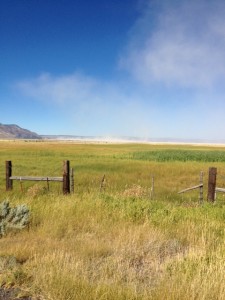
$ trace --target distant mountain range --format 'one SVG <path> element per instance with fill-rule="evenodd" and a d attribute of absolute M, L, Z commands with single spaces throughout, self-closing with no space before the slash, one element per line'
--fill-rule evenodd
<path fill-rule="evenodd" d="M 40 135 L 36 133 L 20 127 L 14 124 L 5 125 L 0 123 L 0 139 L 31 139 L 42 140 L 40 139 L 47 140 L 62 140 L 84 142 L 102 142 L 106 143 L 110 142 L 115 143 L 157 143 L 162 143 L 185 144 L 225 144 L 225 140 L 222 139 L 218 140 L 188 139 L 162 138 L 143 138 L 133 137 L 125 136 L 127 137 L 116 136 L 112 137 L 100 136 L 88 136 L 66 135 Z"/>
<path fill-rule="evenodd" d="M 223 139 L 201 139 L 169 138 L 143 138 L 139 137 L 121 136 L 115 136 L 111 137 L 103 136 L 88 136 L 66 135 L 42 135 L 42 139 L 59 140 L 75 141 L 86 142 L 104 142 L 109 143 L 107 142 L 118 143 L 158 143 L 179 144 L 225 144 L 225 140 Z"/>
<path fill-rule="evenodd" d="M 5 125 L 0 123 L 0 139 L 42 139 L 42 137 L 36 133 L 20 127 L 17 125 L 13 124 Z"/>

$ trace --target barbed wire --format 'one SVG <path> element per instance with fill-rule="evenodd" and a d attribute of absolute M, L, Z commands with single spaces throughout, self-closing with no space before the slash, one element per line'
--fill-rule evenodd
<path fill-rule="evenodd" d="M 39 169 L 35 169 L 35 174 L 36 172 L 42 174 L 48 172 L 48 175 L 45 177 L 50 177 L 56 174 L 62 173 L 62 165 L 60 166 L 58 166 L 52 170 L 48 168 L 49 169 L 43 168 L 43 167 Z M 27 173 L 28 169 L 27 167 L 25 168 L 25 164 L 21 165 L 14 163 L 12 166 L 13 177 L 15 174 L 19 174 L 16 176 L 20 176 L 25 175 L 23 171 L 25 169 L 26 169 L 26 173 Z M 32 170 L 32 167 L 29 169 Z M 29 173 L 32 174 L 32 172 Z M 29 175 L 30 174 L 26 174 L 27 175 Z"/>

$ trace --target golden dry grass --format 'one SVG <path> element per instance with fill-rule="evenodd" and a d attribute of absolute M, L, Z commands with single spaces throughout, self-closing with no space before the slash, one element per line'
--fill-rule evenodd
<path fill-rule="evenodd" d="M 127 153 L 149 149 L 165 149 L 165 146 L 134 145 L 83 145 L 47 143 L 4 142 L 0 144 L 0 157 L 4 166 L 4 160 L 9 159 L 27 175 L 29 170 L 32 175 L 54 171 L 56 164 L 60 167 L 63 159 L 70 159 L 75 169 L 75 195 L 63 196 L 58 185 L 51 185 L 49 193 L 43 184 L 24 184 L 24 191 L 20 192 L 20 185 L 15 183 L 13 192 L 4 193 L 4 180 L 1 181 L 2 201 L 7 197 L 12 205 L 23 203 L 27 204 L 31 210 L 32 216 L 30 227 L 20 232 L 11 232 L 0 240 L 0 257 L 13 257 L 17 262 L 9 268 L 0 268 L 0 282 L 6 286 L 17 285 L 30 294 L 46 300 L 103 299 L 103 300 L 124 299 L 146 300 L 151 299 L 205 299 L 224 299 L 225 293 L 224 273 L 225 269 L 224 221 L 225 215 L 223 195 L 219 195 L 214 205 L 209 204 L 199 205 L 197 192 L 192 192 L 182 197 L 176 194 L 181 189 L 198 183 L 200 170 L 206 171 L 210 163 L 155 162 L 133 161 L 117 158 Z M 154 199 L 150 200 L 149 193 L 152 173 L 155 178 L 155 192 Z M 106 184 L 104 192 L 100 193 L 99 188 L 103 173 L 106 174 Z M 216 164 L 222 171 L 223 163 Z M 4 177 L 4 167 L 0 176 Z M 32 169 L 28 170 L 28 161 Z"/>

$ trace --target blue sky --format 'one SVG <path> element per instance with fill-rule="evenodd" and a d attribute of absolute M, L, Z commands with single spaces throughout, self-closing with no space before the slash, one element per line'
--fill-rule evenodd
<path fill-rule="evenodd" d="M 144 138 L 225 139 L 225 96 L 225 2 L 221 0 L 106 0 L 0 0 L 0 122 L 4 124 L 15 124 L 41 134 L 65 134 L 93 136 L 133 136 Z"/>

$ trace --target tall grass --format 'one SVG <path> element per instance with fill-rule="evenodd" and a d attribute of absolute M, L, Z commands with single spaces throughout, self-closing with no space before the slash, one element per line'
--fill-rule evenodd
<path fill-rule="evenodd" d="M 26 230 L 11 233 L 0 240 L 0 258 L 14 257 L 17 263 L 8 269 L 0 264 L 0 282 L 6 286 L 17 285 L 30 294 L 46 300 L 101 299 L 133 299 L 137 300 L 158 299 L 224 299 L 225 293 L 224 273 L 225 233 L 224 229 L 225 213 L 225 202 L 221 193 L 214 205 L 206 203 L 199 205 L 197 192 L 192 192 L 182 197 L 176 193 L 180 189 L 196 183 L 202 169 L 206 174 L 211 162 L 193 161 L 168 161 L 162 162 L 125 158 L 132 153 L 141 153 L 145 151 L 180 151 L 174 146 L 169 147 L 144 145 L 82 145 L 66 143 L 49 143 L 1 142 L 0 147 L 0 158 L 3 166 L 0 171 L 2 199 L 8 198 L 11 204 L 26 203 L 32 211 L 31 226 Z M 75 170 L 75 194 L 62 196 L 60 184 L 50 185 L 50 191 L 46 191 L 43 184 L 24 183 L 23 193 L 19 184 L 15 183 L 13 192 L 8 193 L 4 192 L 4 163 L 5 159 L 12 160 L 18 175 L 48 175 L 56 169 L 60 176 L 62 160 L 69 159 Z M 149 194 L 152 173 L 155 177 L 155 199 L 150 199 Z M 104 191 L 100 193 L 99 186 L 103 174 L 106 174 L 106 185 Z M 216 162 L 216 166 L 222 171 L 224 166 L 222 162 Z M 208 148 L 202 148 L 197 151 L 213 151 Z M 189 147 L 188 152 L 197 150 Z M 223 185 L 222 176 L 219 183 Z"/>
<path fill-rule="evenodd" d="M 194 150 L 166 149 L 168 150 L 148 151 L 141 151 L 129 153 L 120 157 L 123 158 L 136 160 L 151 161 L 163 162 L 174 161 L 178 161 L 185 162 L 189 161 L 194 162 L 192 161 L 199 162 L 225 162 L 225 151 L 211 150 Z"/>

